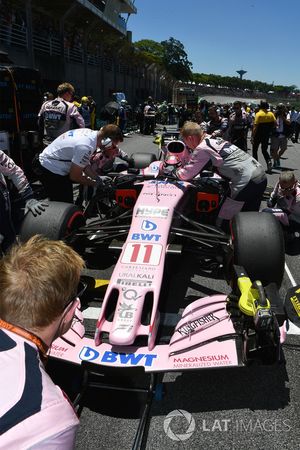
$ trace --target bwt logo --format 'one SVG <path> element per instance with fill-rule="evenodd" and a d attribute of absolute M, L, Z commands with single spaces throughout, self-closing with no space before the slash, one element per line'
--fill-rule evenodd
<path fill-rule="evenodd" d="M 132 238 L 132 240 L 152 241 L 158 242 L 160 240 L 161 236 L 162 235 L 156 234 L 133 233 Z"/>
<path fill-rule="evenodd" d="M 157 225 L 155 223 L 148 220 L 143 220 L 141 228 L 143 229 L 141 230 L 148 231 L 153 231 L 157 229 Z"/>
<path fill-rule="evenodd" d="M 123 353 L 119 353 L 110 351 L 106 351 L 101 355 L 99 352 L 92 348 L 85 345 L 80 352 L 79 358 L 84 361 L 94 361 L 99 358 L 99 362 L 112 364 L 129 365 L 134 366 L 139 365 L 143 365 L 149 367 L 153 365 L 153 360 L 157 358 L 157 355 L 153 354 L 144 354 L 128 353 L 130 354 Z"/>

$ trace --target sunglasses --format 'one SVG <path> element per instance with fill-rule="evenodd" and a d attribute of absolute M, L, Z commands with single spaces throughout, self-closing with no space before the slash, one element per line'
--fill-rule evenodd
<path fill-rule="evenodd" d="M 81 281 L 80 281 L 77 287 L 77 291 L 76 294 L 74 294 L 70 300 L 68 300 L 63 309 L 64 312 L 75 300 L 80 299 L 80 298 L 85 291 L 87 287 L 87 285 Z"/>

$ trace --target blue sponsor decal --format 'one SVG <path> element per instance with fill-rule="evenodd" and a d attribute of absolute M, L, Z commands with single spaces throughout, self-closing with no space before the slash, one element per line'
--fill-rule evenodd
<path fill-rule="evenodd" d="M 68 136 L 73 137 L 74 135 L 74 131 L 72 130 L 68 132 Z"/>
<path fill-rule="evenodd" d="M 133 233 L 132 238 L 132 240 L 152 241 L 158 242 L 160 240 L 161 236 L 162 235 L 156 234 Z"/>
<path fill-rule="evenodd" d="M 141 363 L 145 366 L 151 367 L 153 363 L 153 360 L 157 358 L 157 354 L 145 354 L 137 353 L 139 354 L 131 353 L 121 353 L 109 351 L 105 351 L 101 357 L 99 352 L 88 346 L 84 346 L 80 352 L 79 356 L 81 360 L 86 361 L 93 361 L 99 358 L 99 362 L 113 364 L 117 363 L 123 365 L 127 365 L 135 366 Z"/>
<path fill-rule="evenodd" d="M 133 353 L 129 354 L 106 351 L 103 355 L 101 362 L 110 363 L 120 363 L 123 365 L 131 365 L 135 366 L 142 362 L 142 359 L 143 361 L 145 366 L 152 366 L 153 362 L 154 359 L 157 358 L 157 355 L 151 354 L 135 354 Z"/>
<path fill-rule="evenodd" d="M 148 220 L 143 220 L 141 228 L 143 229 L 141 230 L 148 231 L 153 231 L 157 229 L 157 225 L 153 222 Z"/>
<path fill-rule="evenodd" d="M 79 357 L 81 360 L 86 361 L 92 361 L 99 357 L 100 355 L 100 353 L 92 348 L 87 346 L 84 346 L 80 352 Z"/>

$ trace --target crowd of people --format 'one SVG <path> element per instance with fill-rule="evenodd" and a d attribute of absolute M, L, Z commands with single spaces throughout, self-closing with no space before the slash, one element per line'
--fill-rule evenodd
<path fill-rule="evenodd" d="M 156 121 L 163 125 L 177 124 L 181 132 L 181 139 L 190 151 L 190 160 L 172 173 L 180 179 L 189 180 L 200 174 L 203 169 L 208 165 L 221 176 L 230 181 L 230 193 L 219 213 L 217 224 L 225 226 L 228 230 L 228 222 L 238 211 L 259 211 L 267 183 L 266 173 L 272 173 L 272 169 L 280 169 L 282 155 L 286 152 L 289 138 L 293 143 L 298 143 L 300 123 L 300 113 L 294 107 L 280 103 L 275 106 L 271 106 L 265 101 L 261 101 L 259 105 L 252 105 L 238 100 L 229 105 L 210 104 L 204 99 L 194 108 L 188 109 L 186 105 L 177 106 L 167 102 L 155 103 L 150 96 L 144 105 L 144 109 L 141 115 L 140 131 L 144 134 L 155 134 L 154 130 Z M 272 193 L 272 207 L 268 207 L 264 212 L 272 212 L 280 221 L 285 228 L 292 230 L 299 227 L 300 221 L 300 203 L 299 184 L 293 172 L 285 172 L 280 175 L 276 190 Z M 258 161 L 258 151 L 260 147 L 266 164 L 266 172 Z M 249 141 L 252 146 L 252 157 L 250 154 Z M 171 165 L 174 169 L 174 160 Z"/>
<path fill-rule="evenodd" d="M 180 129 L 186 121 L 192 121 L 198 123 L 205 132 L 215 138 L 220 137 L 230 142 L 245 151 L 249 151 L 248 137 L 250 132 L 253 156 L 257 161 L 259 146 L 266 162 L 268 172 L 280 167 L 280 158 L 286 152 L 288 139 L 294 143 L 298 143 L 300 130 L 300 112 L 288 104 L 280 103 L 272 107 L 264 100 L 258 105 L 248 104 L 239 100 L 225 105 L 210 103 L 203 99 L 196 107 L 189 108 L 185 105 L 174 105 L 165 101 L 156 104 L 150 96 L 143 106 L 139 105 L 137 114 L 137 120 L 139 124 L 139 129 L 142 134 L 154 134 L 155 124 L 169 125 L 177 124 Z"/>

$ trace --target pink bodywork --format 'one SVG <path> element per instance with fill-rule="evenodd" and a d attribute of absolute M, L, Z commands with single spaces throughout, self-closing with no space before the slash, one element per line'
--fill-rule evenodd
<path fill-rule="evenodd" d="M 190 186 L 187 182 L 172 183 L 163 181 L 152 180 L 143 182 L 143 187 L 133 211 L 133 217 L 130 230 L 115 268 L 105 295 L 96 328 L 95 339 L 84 337 L 83 317 L 80 323 L 80 311 L 75 326 L 69 330 L 63 338 L 58 338 L 52 345 L 49 352 L 50 356 L 79 364 L 83 361 L 114 367 L 142 366 L 146 372 L 179 371 L 183 370 L 244 365 L 238 358 L 235 329 L 226 308 L 226 295 L 221 294 L 198 299 L 186 307 L 169 343 L 165 345 L 155 345 L 156 337 L 160 318 L 158 309 L 158 305 L 165 263 L 169 232 L 172 222 L 174 210 Z M 150 300 L 152 307 L 150 324 L 146 325 L 141 323 L 144 302 Z M 148 345 L 140 347 L 132 345 L 139 335 L 147 336 Z M 113 318 L 105 317 L 106 308 L 111 301 L 115 303 Z M 108 336 L 109 343 L 101 342 L 101 335 L 104 331 Z M 281 340 L 284 341 L 284 332 L 281 328 Z M 155 166 L 153 172 L 157 171 L 156 163 L 151 163 Z"/>
<path fill-rule="evenodd" d="M 172 183 L 153 180 L 145 182 L 133 211 L 133 219 L 128 236 L 114 270 L 104 298 L 96 329 L 95 340 L 84 337 L 83 325 L 77 323 L 78 331 L 71 330 L 64 336 L 67 340 L 59 338 L 53 343 L 49 355 L 79 364 L 84 360 L 97 364 L 120 367 L 131 366 L 143 366 L 146 371 L 165 371 L 239 365 L 237 354 L 234 328 L 226 310 L 226 295 L 218 295 L 197 300 L 186 308 L 168 345 L 155 345 L 159 320 L 158 303 L 164 270 L 169 231 L 172 223 L 174 210 L 190 186 L 187 182 Z M 153 296 L 150 325 L 142 325 L 141 318 L 144 301 L 149 301 L 149 295 Z M 106 307 L 113 298 L 116 303 L 114 317 L 110 321 L 105 316 Z M 138 335 L 145 335 L 148 340 L 148 346 L 143 347 L 132 346 Z M 108 333 L 110 343 L 101 343 L 102 332 Z M 214 339 L 225 335 L 228 337 L 223 341 Z"/>
<path fill-rule="evenodd" d="M 148 335 L 148 349 L 152 350 L 154 346 L 159 320 L 158 304 L 165 264 L 165 256 L 167 248 L 169 232 L 172 222 L 174 209 L 189 187 L 189 183 L 171 183 L 163 181 L 150 180 L 144 184 L 133 211 L 133 217 L 130 230 L 115 268 L 105 295 L 101 312 L 96 328 L 95 345 L 101 344 L 101 332 L 109 333 L 109 342 L 113 345 L 132 345 L 138 335 Z M 142 325 L 141 319 L 145 298 L 148 293 L 146 300 L 150 301 L 150 293 L 153 298 L 153 304 L 150 325 Z M 105 312 L 108 303 L 114 295 L 118 295 L 118 299 L 113 320 L 109 321 L 105 317 Z"/>
<path fill-rule="evenodd" d="M 116 367 L 130 367 L 142 366 L 146 372 L 158 372 L 177 371 L 242 365 L 237 356 L 236 342 L 234 337 L 235 331 L 226 309 L 226 295 L 216 295 L 197 300 L 188 306 L 184 311 L 181 319 L 169 344 L 165 345 L 156 345 L 151 350 L 147 347 L 112 345 L 105 342 L 96 347 L 94 339 L 83 337 L 84 333 L 82 329 L 75 332 L 71 329 L 65 336 L 66 340 L 59 338 L 53 343 L 49 352 L 50 356 L 79 364 L 84 360 L 95 364 Z M 227 340 L 217 340 L 218 337 L 228 336 Z"/>

